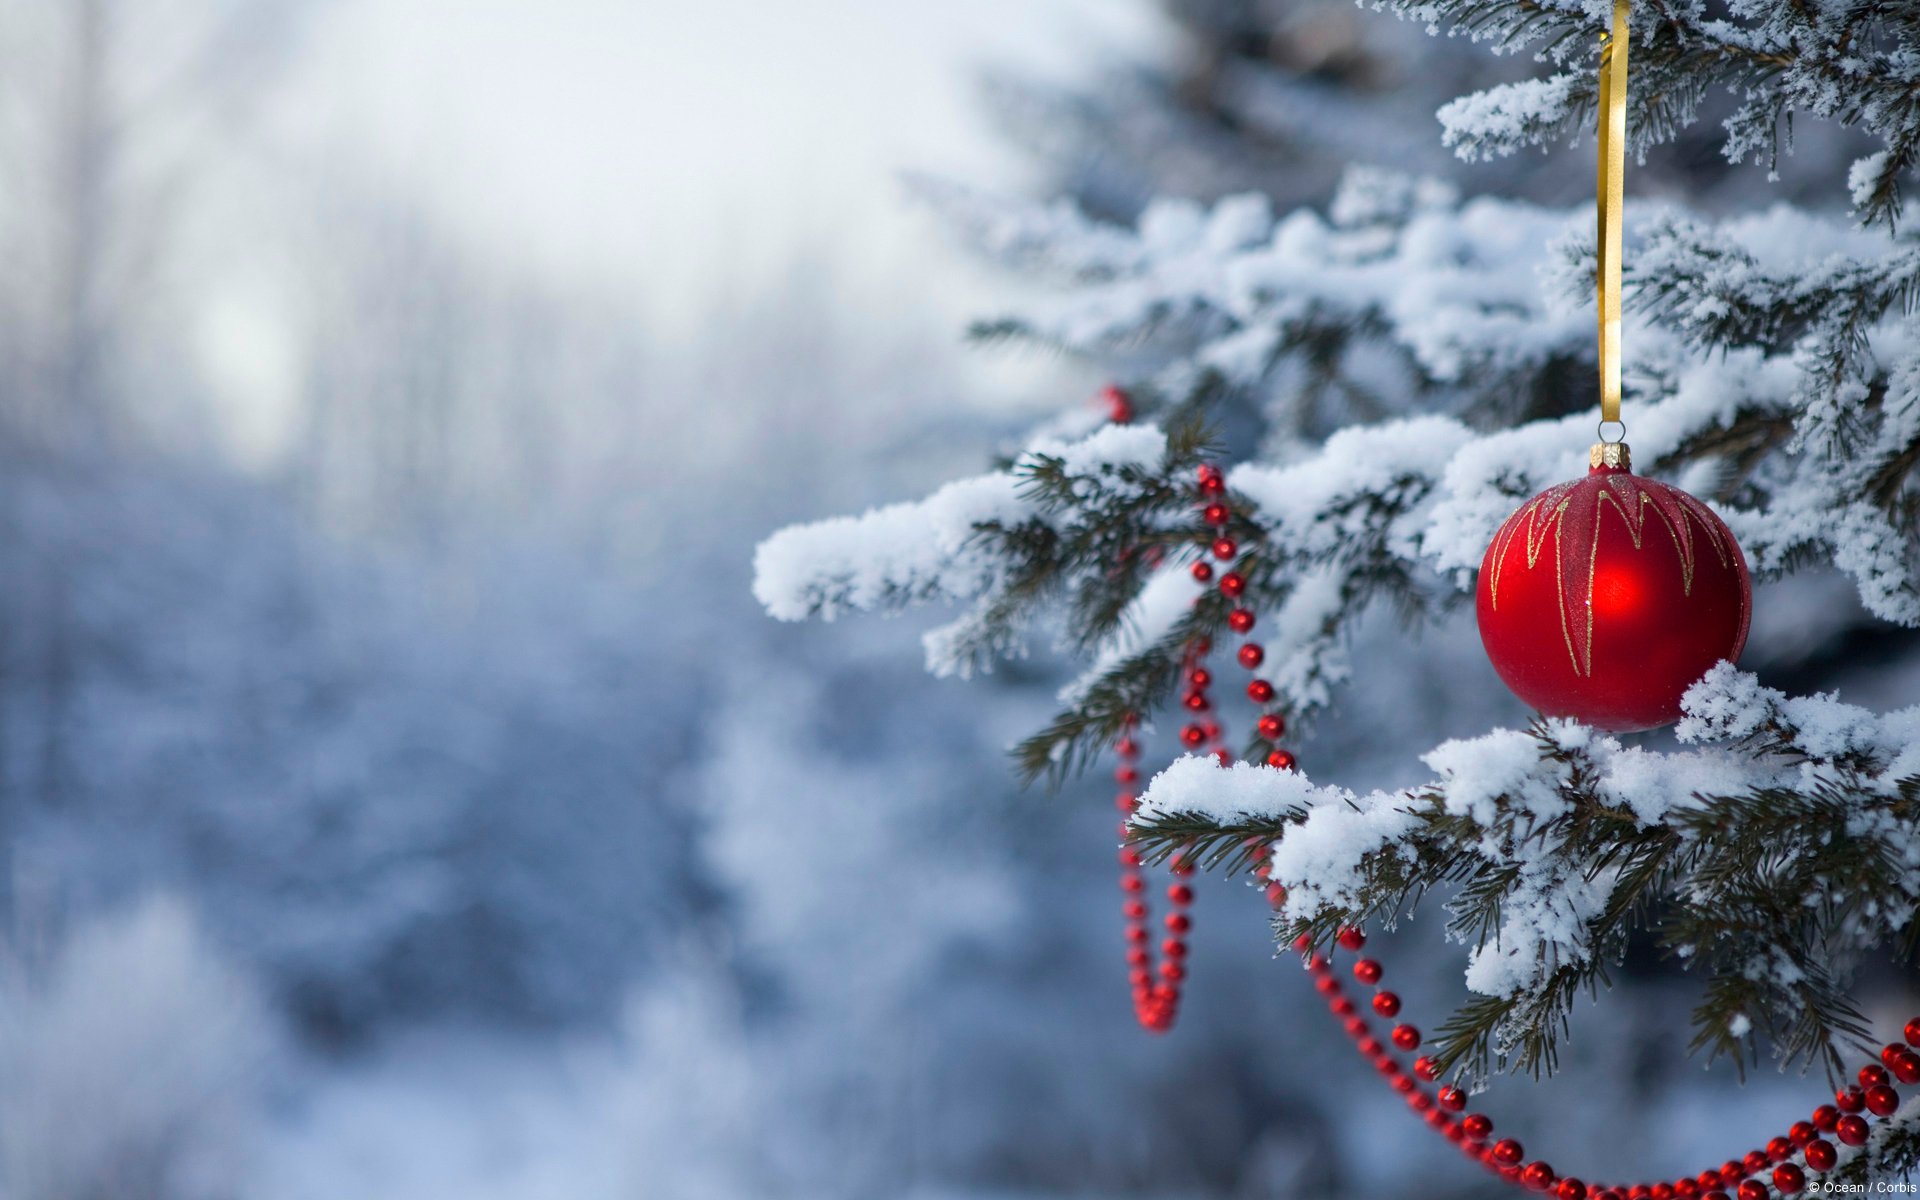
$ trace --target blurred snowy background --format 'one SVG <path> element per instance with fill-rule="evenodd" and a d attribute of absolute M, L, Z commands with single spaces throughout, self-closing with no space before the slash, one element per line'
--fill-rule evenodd
<path fill-rule="evenodd" d="M 965 320 L 1021 284 L 970 263 L 898 186 L 905 168 L 1129 218 L 1153 195 L 1265 190 L 1282 204 L 1321 203 L 1349 161 L 1429 171 L 1479 189 L 1567 202 L 1586 190 L 1585 154 L 1464 167 L 1442 152 L 1432 108 L 1449 96 L 1530 69 L 1334 0 L 980 0 L 957 6 L 857 0 L 0 0 L 0 905 L 0 1196 L 8 1200 L 317 1200 L 1401 1195 L 1482 1196 L 1485 1177 L 1432 1143 L 1326 1034 L 1303 980 L 1271 962 L 1262 904 L 1232 884 L 1202 886 L 1190 1008 L 1170 1039 L 1135 1031 L 1123 982 L 1110 805 L 1097 781 L 1056 798 L 1019 792 L 1003 750 L 1048 713 L 1064 667 L 1043 657 L 971 686 L 924 676 L 914 621 L 776 627 L 748 594 L 751 547 L 778 525 L 924 493 L 1105 381 L 1088 366 L 964 347 Z M 1677 1044 L 1687 984 L 1649 960 L 1558 1082 L 1510 1092 L 1503 1128 L 1549 1136 L 1556 1160 L 1675 1170 L 1704 1140 L 1796 1117 L 1810 1085 L 1765 1077 L 1737 1102 Z M 1452 681 L 1482 667 L 1469 629 L 1410 643 L 1386 625 L 1357 664 L 1365 684 L 1308 751 L 1352 787 L 1409 778 L 1435 738 L 1515 716 L 1497 691 L 1467 703 Z M 1808 195 L 1716 159 L 1709 129 L 1651 162 L 1635 187 L 1711 206 Z M 1796 639 L 1794 614 L 1846 593 L 1816 581 L 1754 638 L 1818 682 L 1880 656 L 1871 634 Z M 1398 952 L 1437 1007 L 1458 996 L 1457 965 L 1413 925 Z M 1799 154 L 1817 180 L 1847 148 L 1803 130 Z M 1848 697 L 1884 703 L 1901 683 L 1875 676 Z"/>

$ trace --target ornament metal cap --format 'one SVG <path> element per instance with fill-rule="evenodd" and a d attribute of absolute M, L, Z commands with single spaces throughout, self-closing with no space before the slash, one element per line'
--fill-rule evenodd
<path fill-rule="evenodd" d="M 1590 449 L 1590 469 L 1599 470 L 1631 471 L 1631 458 L 1629 446 L 1622 442 L 1595 442 Z"/>

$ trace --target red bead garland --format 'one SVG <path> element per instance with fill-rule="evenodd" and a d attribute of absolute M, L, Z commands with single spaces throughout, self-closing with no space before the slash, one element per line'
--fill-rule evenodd
<path fill-rule="evenodd" d="M 1177 1015 L 1188 950 L 1185 939 L 1191 928 L 1192 889 L 1177 883 L 1167 890 L 1174 908 L 1165 921 L 1168 935 L 1160 945 L 1158 966 L 1149 945 L 1150 910 L 1143 897 L 1146 889 L 1138 853 L 1124 847 L 1121 856 L 1127 958 L 1136 1019 L 1151 1032 L 1166 1032 Z M 1189 644 L 1183 668 L 1182 707 L 1194 717 L 1179 728 L 1178 740 L 1187 751 L 1207 750 L 1227 765 L 1235 755 L 1222 742 L 1222 724 L 1213 714 L 1212 673 L 1203 663 L 1214 647 L 1204 636 Z M 1235 601 L 1246 592 L 1246 577 L 1236 562 L 1242 549 L 1227 530 L 1235 515 L 1225 496 L 1224 476 L 1216 465 L 1204 464 L 1197 469 L 1196 486 L 1201 517 L 1208 530 L 1205 553 L 1231 567 L 1217 578 L 1220 595 Z M 1119 761 L 1114 778 L 1121 788 L 1115 804 L 1128 817 L 1137 806 L 1139 742 L 1132 733 L 1139 719 L 1133 715 L 1113 747 Z M 1269 708 L 1278 697 L 1272 682 L 1256 677 L 1245 687 L 1248 698 L 1261 709 L 1254 727 L 1260 739 L 1270 747 L 1286 732 L 1285 716 Z M 1237 605 L 1228 612 L 1227 627 L 1244 637 L 1255 628 L 1257 614 Z M 1260 644 L 1245 640 L 1236 653 L 1237 662 L 1251 671 L 1265 658 Z M 1191 576 L 1202 585 L 1215 582 L 1215 568 L 1204 556 L 1190 564 Z M 1266 760 L 1270 766 L 1292 769 L 1295 759 L 1289 751 L 1271 747 Z M 1284 902 L 1284 889 L 1274 884 L 1267 889 L 1268 901 L 1276 907 Z M 1192 874 L 1192 864 L 1177 859 L 1173 869 L 1178 877 Z"/>
<path fill-rule="evenodd" d="M 1150 1032 L 1161 1033 L 1171 1028 L 1177 1013 L 1185 973 L 1186 937 L 1192 926 L 1189 910 L 1193 896 L 1191 888 L 1176 881 L 1166 889 L 1172 910 L 1163 921 L 1167 935 L 1160 944 L 1158 967 L 1150 947 L 1151 908 L 1144 898 L 1146 888 L 1140 855 L 1131 846 L 1120 848 L 1121 879 L 1129 980 L 1136 1019 Z M 1115 778 L 1126 786 L 1138 781 L 1139 742 L 1132 734 L 1132 719 L 1127 732 L 1113 744 L 1121 765 L 1115 770 Z M 1118 794 L 1116 803 L 1124 815 L 1130 815 L 1138 804 L 1137 796 L 1129 789 Z M 1181 731 L 1183 743 L 1192 735 L 1194 745 L 1205 740 L 1205 729 L 1191 724 Z M 1184 860 L 1177 860 L 1171 869 L 1177 879 L 1192 875 L 1193 866 Z"/>
<path fill-rule="evenodd" d="M 1834 1105 L 1823 1105 L 1757 1150 L 1691 1177 L 1651 1183 L 1599 1184 L 1561 1176 L 1544 1159 L 1521 1165 L 1525 1148 L 1511 1137 L 1490 1142 L 1494 1122 L 1482 1112 L 1452 1117 L 1467 1106 L 1463 1090 L 1447 1084 L 1429 1095 L 1415 1081 L 1436 1082 L 1439 1072 L 1430 1057 L 1416 1059 L 1410 1076 L 1376 1036 L 1346 992 L 1328 957 L 1314 952 L 1305 936 L 1294 943 L 1309 974 L 1363 1057 L 1400 1092 L 1429 1125 L 1500 1177 L 1536 1192 L 1550 1192 L 1559 1200 L 1769 1200 L 1808 1192 L 1811 1177 L 1835 1170 L 1840 1153 L 1824 1132 L 1847 1146 L 1864 1146 L 1871 1129 L 1859 1109 L 1885 1118 L 1897 1110 L 1900 1100 L 1885 1066 L 1869 1064 L 1859 1070 L 1860 1084 L 1840 1089 Z M 1382 1016 L 1396 1016 L 1403 1006 L 1398 995 L 1380 987 L 1385 972 L 1377 957 L 1360 957 L 1350 967 L 1355 979 L 1376 989 L 1371 1007 Z M 1405 1023 L 1394 1028 L 1392 1042 L 1408 1052 L 1420 1045 L 1418 1032 Z M 1357 952 L 1366 940 L 1358 930 L 1345 929 L 1336 936 L 1338 947 Z M 1920 1044 L 1920 1018 L 1914 1018 L 1904 1033 L 1915 1044 Z M 1883 1060 L 1894 1061 L 1905 1048 L 1894 1044 L 1883 1051 Z"/>
<path fill-rule="evenodd" d="M 1393 1053 L 1419 1050 L 1424 1037 L 1414 1024 L 1399 1021 L 1382 1041 L 1337 976 L 1328 956 L 1316 953 L 1304 937 L 1295 944 L 1319 992 L 1362 1055 L 1427 1124 L 1493 1173 L 1531 1191 L 1567 1200 L 1757 1200 L 1804 1194 L 1811 1178 L 1835 1170 L 1841 1154 L 1834 1144 L 1863 1147 L 1871 1131 L 1866 1115 L 1888 1118 L 1901 1104 L 1893 1083 L 1920 1084 L 1920 1016 L 1906 1024 L 1903 1044 L 1890 1044 L 1828 1103 L 1759 1149 L 1679 1180 L 1632 1184 L 1593 1183 L 1560 1174 L 1545 1160 L 1527 1161 L 1524 1146 L 1512 1137 L 1492 1140 L 1493 1120 L 1483 1113 L 1464 1113 L 1469 1097 L 1458 1086 L 1421 1087 L 1438 1082 L 1439 1072 L 1431 1057 L 1418 1057 L 1410 1074 Z M 1192 862 L 1176 857 L 1157 967 L 1139 854 L 1126 846 L 1121 851 L 1128 966 L 1136 1017 L 1152 1033 L 1172 1028 L 1184 980 L 1193 889 L 1177 880 L 1193 874 Z M 1197 583 L 1214 585 L 1228 601 L 1238 602 L 1248 590 L 1240 543 L 1227 531 L 1234 518 L 1221 472 L 1209 463 L 1196 472 L 1201 517 L 1210 530 L 1189 569 Z M 1179 740 L 1188 751 L 1206 748 L 1224 763 L 1234 762 L 1212 708 L 1213 673 L 1203 664 L 1213 647 L 1204 636 L 1190 643 L 1183 669 L 1182 705 L 1195 718 L 1179 729 Z M 1272 767 L 1291 770 L 1298 764 L 1292 752 L 1274 745 L 1288 729 L 1283 714 L 1269 709 L 1279 696 L 1271 681 L 1257 676 L 1246 684 L 1246 696 L 1261 709 L 1254 726 Z M 1139 741 L 1132 734 L 1138 718 L 1131 718 L 1115 746 L 1120 809 L 1130 815 L 1137 805 Z M 1350 967 L 1355 980 L 1374 989 L 1368 1008 L 1391 1022 L 1404 1008 L 1398 994 L 1381 987 L 1385 969 L 1375 957 L 1359 957 Z M 1255 611 L 1235 603 L 1226 616 L 1227 627 L 1244 638 L 1233 657 L 1245 670 L 1258 671 L 1267 660 L 1264 646 L 1247 638 L 1258 623 Z M 1277 909 L 1285 905 L 1286 888 L 1271 878 L 1262 845 L 1253 845 L 1268 904 Z M 1358 954 L 1367 939 L 1358 929 L 1345 929 L 1336 936 L 1338 948 Z M 1218 576 L 1209 556 L 1223 565 Z"/>

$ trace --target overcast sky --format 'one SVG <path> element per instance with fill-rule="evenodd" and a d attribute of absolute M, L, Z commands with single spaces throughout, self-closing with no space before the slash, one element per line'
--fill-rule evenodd
<path fill-rule="evenodd" d="M 840 237 L 855 269 L 911 277 L 928 259 L 924 230 L 902 212 L 893 175 L 901 167 L 926 168 L 985 183 L 1015 182 L 1020 161 L 995 141 L 972 90 L 982 64 L 1011 65 L 1052 77 L 1071 76 L 1138 46 L 1154 19 L 1150 0 L 973 0 L 953 4 L 868 0 L 346 0 L 327 15 L 296 92 L 311 97 L 316 132 L 362 143 L 395 176 L 416 181 L 495 245 L 563 268 L 645 278 L 655 287 L 679 287 L 723 267 L 778 259 L 800 238 Z"/>
<path fill-rule="evenodd" d="M 1102 66 L 1146 52 L 1161 29 L 1153 0 L 392 0 L 333 0 L 320 6 L 263 126 L 278 161 L 360 173 L 383 191 L 420 198 L 488 256 L 642 298 L 654 333 L 689 342 L 719 296 L 785 277 L 801 254 L 827 259 L 858 329 L 953 338 L 1002 283 L 969 268 L 928 219 L 901 200 L 899 171 L 928 170 L 984 187 L 1019 188 L 1034 182 L 1033 166 L 999 139 L 977 97 L 983 67 L 1009 68 L 1051 81 L 1085 79 Z M 274 265 L 243 240 L 221 283 L 209 287 L 198 323 L 207 368 L 228 403 L 233 448 L 243 458 L 269 464 L 290 433 L 300 369 Z M 969 356 L 969 371 L 1010 372 L 1005 358 Z"/>

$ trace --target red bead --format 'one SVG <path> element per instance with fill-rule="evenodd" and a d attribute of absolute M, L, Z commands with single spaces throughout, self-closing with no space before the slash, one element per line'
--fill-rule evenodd
<path fill-rule="evenodd" d="M 1765 1171 L 1772 1161 L 1764 1151 L 1756 1150 L 1748 1152 L 1743 1161 L 1746 1174 L 1756 1175 Z"/>
<path fill-rule="evenodd" d="M 1662 1182 L 1651 1185 L 1648 1190 L 1649 1200 L 1672 1200 L 1674 1193 L 1674 1188 L 1668 1183 Z"/>
<path fill-rule="evenodd" d="M 1286 902 L 1287 892 L 1284 886 L 1278 883 L 1272 883 L 1267 886 L 1265 892 L 1268 903 L 1275 908 L 1281 907 Z"/>
<path fill-rule="evenodd" d="M 1256 723 L 1256 729 L 1260 737 L 1270 742 L 1278 739 L 1284 734 L 1286 727 L 1285 721 L 1279 714 L 1269 713 L 1261 716 Z"/>
<path fill-rule="evenodd" d="M 1129 846 L 1124 846 L 1117 852 L 1120 864 L 1127 867 L 1137 867 L 1142 864 L 1138 851 Z"/>
<path fill-rule="evenodd" d="M 1219 502 L 1214 502 L 1205 506 L 1203 513 L 1203 519 L 1207 524 L 1216 526 L 1225 525 L 1231 517 L 1231 511 L 1226 504 Z"/>
<path fill-rule="evenodd" d="M 1800 1147 L 1817 1138 L 1817 1130 L 1810 1122 L 1800 1121 L 1792 1124 L 1788 1130 L 1787 1137 L 1794 1147 Z"/>
<path fill-rule="evenodd" d="M 1149 964 L 1151 957 L 1148 951 L 1141 947 L 1135 946 L 1128 949 L 1126 956 L 1126 960 L 1131 967 L 1142 968 Z"/>
<path fill-rule="evenodd" d="M 1491 1132 L 1493 1128 L 1493 1121 L 1483 1114 L 1474 1113 L 1462 1118 L 1461 1123 L 1462 1129 L 1469 1138 L 1477 1141 L 1486 1138 Z"/>
<path fill-rule="evenodd" d="M 1251 610 L 1245 609 L 1235 609 L 1229 613 L 1227 620 L 1230 629 L 1237 633 L 1245 634 L 1255 626 L 1256 620 L 1255 614 Z"/>
<path fill-rule="evenodd" d="M 1821 1105 L 1815 1109 L 1811 1115 L 1811 1122 L 1820 1131 L 1830 1133 L 1835 1129 L 1840 1113 L 1833 1105 Z"/>
<path fill-rule="evenodd" d="M 1672 1186 L 1674 1195 L 1681 1200 L 1696 1200 L 1702 1190 L 1692 1178 L 1684 1178 L 1674 1181 Z"/>
<path fill-rule="evenodd" d="M 1904 1039 L 1911 1045 L 1920 1047 L 1920 1016 L 1906 1023 L 1903 1032 Z"/>
<path fill-rule="evenodd" d="M 1247 695 L 1254 703 L 1263 704 L 1271 702 L 1274 698 L 1276 693 L 1272 684 L 1265 680 L 1255 678 L 1247 686 Z"/>
<path fill-rule="evenodd" d="M 1378 1060 L 1385 1052 L 1385 1046 L 1372 1036 L 1364 1036 L 1357 1041 L 1357 1048 L 1362 1055 L 1372 1060 Z"/>
<path fill-rule="evenodd" d="M 1421 1043 L 1421 1034 L 1417 1028 L 1409 1024 L 1402 1024 L 1395 1027 L 1391 1035 L 1394 1045 L 1403 1052 L 1410 1052 L 1418 1048 Z"/>
<path fill-rule="evenodd" d="M 1703 1194 L 1702 1200 L 1734 1200 L 1726 1191 L 1716 1189 Z"/>
<path fill-rule="evenodd" d="M 1800 1193 L 1805 1189 L 1806 1179 L 1804 1171 L 1797 1165 L 1789 1163 L 1775 1167 L 1773 1174 L 1774 1186 L 1785 1195 L 1792 1195 Z"/>
<path fill-rule="evenodd" d="M 1722 1186 L 1731 1186 L 1747 1172 L 1740 1161 L 1729 1159 L 1720 1166 L 1719 1173 L 1722 1178 Z"/>
<path fill-rule="evenodd" d="M 1521 1180 L 1524 1185 L 1532 1190 L 1544 1192 L 1552 1188 L 1557 1180 L 1556 1174 L 1546 1162 L 1537 1160 L 1526 1165 L 1521 1174 Z"/>
<path fill-rule="evenodd" d="M 1890 1067 L 1895 1079 L 1904 1084 L 1920 1083 L 1920 1055 L 1909 1049 L 1903 1047 Z"/>
<path fill-rule="evenodd" d="M 1237 659 L 1242 667 L 1250 670 L 1260 666 L 1264 659 L 1264 649 L 1257 643 L 1248 642 L 1242 645 L 1237 652 Z"/>
<path fill-rule="evenodd" d="M 1840 1118 L 1836 1126 L 1835 1134 L 1839 1141 L 1850 1146 L 1860 1146 L 1866 1143 L 1870 1129 L 1864 1118 L 1852 1113 L 1848 1113 Z"/>
<path fill-rule="evenodd" d="M 1224 494 L 1225 490 L 1223 479 L 1217 476 L 1200 479 L 1199 490 L 1204 497 L 1216 497 Z"/>
<path fill-rule="evenodd" d="M 1742 1180 L 1738 1186 L 1736 1194 L 1739 1200 L 1767 1200 L 1769 1190 L 1765 1184 L 1753 1179 Z"/>
<path fill-rule="evenodd" d="M 1452 1112 L 1459 1112 L 1465 1109 L 1467 1101 L 1466 1095 L 1462 1089 L 1454 1086 L 1446 1086 L 1438 1090 L 1438 1102 L 1443 1109 Z"/>
<path fill-rule="evenodd" d="M 1116 810 L 1124 814 L 1132 814 L 1137 808 L 1137 798 L 1130 792 L 1121 792 L 1116 795 L 1114 803 Z"/>
<path fill-rule="evenodd" d="M 1875 1086 L 1883 1086 L 1891 1083 L 1891 1077 L 1884 1068 L 1876 1065 L 1870 1065 L 1861 1067 L 1857 1076 L 1860 1086 L 1865 1089 Z"/>
<path fill-rule="evenodd" d="M 1230 598 L 1238 598 L 1244 593 L 1246 585 L 1245 577 L 1238 573 L 1230 571 L 1222 575 L 1219 581 L 1219 589 L 1222 594 Z"/>
<path fill-rule="evenodd" d="M 1867 1110 L 1877 1116 L 1889 1116 L 1899 1107 L 1899 1095 L 1893 1088 L 1884 1084 L 1879 1084 L 1866 1089 L 1865 1102 Z"/>
<path fill-rule="evenodd" d="M 1396 1016 L 1401 1008 L 1401 1003 L 1396 994 L 1390 991 L 1382 991 L 1373 996 L 1372 1005 L 1376 1013 L 1383 1017 L 1391 1018 Z"/>
<path fill-rule="evenodd" d="M 1836 1091 L 1835 1105 L 1844 1113 L 1857 1113 L 1864 1108 L 1864 1090 L 1855 1085 L 1849 1085 Z"/>
<path fill-rule="evenodd" d="M 1161 964 L 1159 968 L 1160 975 L 1165 979 L 1171 982 L 1177 982 L 1185 978 L 1185 969 L 1177 962 L 1168 961 Z"/>
<path fill-rule="evenodd" d="M 1352 927 L 1343 927 L 1337 932 L 1336 939 L 1340 947 L 1350 951 L 1358 951 L 1365 945 L 1366 939 L 1364 934 L 1360 929 Z"/>
<path fill-rule="evenodd" d="M 1555 1189 L 1556 1200 L 1586 1200 L 1587 1194 L 1587 1189 L 1585 1184 L 1577 1178 L 1567 1177 L 1560 1180 Z"/>
<path fill-rule="evenodd" d="M 1192 577 L 1197 581 L 1203 583 L 1211 581 L 1214 575 L 1214 569 L 1211 564 L 1205 561 L 1196 561 L 1191 565 L 1190 570 Z"/>
<path fill-rule="evenodd" d="M 1223 747 L 1212 752 L 1212 755 L 1221 766 L 1231 766 L 1235 760 L 1232 752 Z"/>
<path fill-rule="evenodd" d="M 1363 958 L 1358 960 L 1353 964 L 1352 971 L 1355 977 L 1362 983 L 1370 986 L 1378 983 L 1383 975 L 1383 968 L 1378 961 L 1368 958 Z"/>
<path fill-rule="evenodd" d="M 1425 1092 L 1415 1091 L 1408 1091 L 1407 1096 L 1407 1103 L 1416 1111 L 1425 1112 L 1434 1108 L 1434 1099 Z M 1412 1081 L 1408 1080 L 1409 1087 L 1413 1086 Z"/>
<path fill-rule="evenodd" d="M 1205 742 L 1206 736 L 1204 729 L 1199 724 L 1188 724 L 1182 728 L 1179 735 L 1182 744 L 1189 748 L 1197 748 Z"/>
<path fill-rule="evenodd" d="M 1837 1149 L 1829 1142 L 1823 1139 L 1816 1139 L 1805 1146 L 1805 1161 L 1810 1168 L 1822 1172 L 1830 1170 L 1837 1163 Z"/>
<path fill-rule="evenodd" d="M 1267 764 L 1271 767 L 1282 770 L 1291 770 L 1295 769 L 1297 762 L 1296 756 L 1289 751 L 1283 750 L 1275 750 L 1268 755 Z"/>
<path fill-rule="evenodd" d="M 1354 1017 L 1357 1013 L 1357 1009 L 1352 1000 L 1344 995 L 1339 995 L 1330 1004 L 1330 1010 L 1337 1016 L 1343 1018 Z"/>
<path fill-rule="evenodd" d="M 1437 1066 L 1431 1058 L 1426 1056 L 1421 1056 L 1415 1060 L 1413 1068 L 1414 1074 L 1423 1081 L 1432 1082 L 1436 1081 L 1439 1074 Z"/>
<path fill-rule="evenodd" d="M 1185 707 L 1192 711 L 1198 712 L 1207 710 L 1211 707 L 1209 699 L 1204 692 L 1195 690 L 1189 692 L 1183 696 L 1182 701 Z"/>
<path fill-rule="evenodd" d="M 1218 560 L 1232 560 L 1238 552 L 1237 544 L 1233 539 L 1223 536 L 1213 540 L 1210 547 L 1212 555 Z"/>
<path fill-rule="evenodd" d="M 1365 1020 L 1359 1017 L 1352 1017 L 1345 1024 L 1345 1029 L 1349 1036 L 1357 1040 L 1367 1036 L 1368 1026 Z"/>
<path fill-rule="evenodd" d="M 1188 952 L 1185 943 L 1177 937 L 1170 937 L 1163 940 L 1160 948 L 1162 955 L 1170 959 L 1177 959 L 1184 958 Z"/>
<path fill-rule="evenodd" d="M 1176 912 L 1167 915 L 1164 920 L 1165 927 L 1171 932 L 1177 934 L 1185 934 L 1191 930 L 1191 918 L 1183 913 Z"/>
<path fill-rule="evenodd" d="M 1127 901 L 1123 906 L 1123 915 L 1129 920 L 1136 921 L 1143 920 L 1148 914 L 1147 905 L 1138 899 Z"/>
<path fill-rule="evenodd" d="M 1137 782 L 1139 778 L 1138 769 L 1130 765 L 1121 765 L 1115 769 L 1114 774 L 1116 782 L 1128 784 Z"/>
<path fill-rule="evenodd" d="M 1190 886 L 1182 884 L 1174 884 L 1167 887 L 1167 895 L 1169 900 L 1176 905 L 1186 905 L 1191 904 L 1193 897 L 1193 892 Z"/>
<path fill-rule="evenodd" d="M 1144 888 L 1144 881 L 1137 875 L 1127 875 L 1122 877 L 1121 884 L 1123 890 L 1133 893 L 1141 892 Z"/>
<path fill-rule="evenodd" d="M 1553 716 L 1570 716 L 1613 733 L 1653 728 L 1679 719 L 1681 694 L 1720 659 L 1737 660 L 1747 638 L 1752 589 L 1743 556 L 1726 524 L 1701 502 L 1679 489 L 1617 469 L 1604 467 L 1535 496 L 1505 520 L 1487 550 L 1478 578 L 1477 617 L 1483 644 L 1498 674 L 1529 706 Z M 1631 511 L 1645 525 L 1624 518 Z"/>
<path fill-rule="evenodd" d="M 1515 1139 L 1507 1138 L 1499 1140 L 1492 1148 L 1491 1154 L 1494 1161 L 1503 1166 L 1512 1166 L 1518 1164 L 1524 1155 L 1524 1149 L 1521 1143 Z"/>
<path fill-rule="evenodd" d="M 1143 945 L 1148 941 L 1150 936 L 1144 927 L 1136 924 L 1126 928 L 1125 937 L 1128 942 Z"/>
<path fill-rule="evenodd" d="M 1697 1183 L 1702 1191 L 1710 1191 L 1720 1188 L 1724 1182 L 1720 1172 L 1713 1169 L 1709 1169 L 1700 1173 L 1696 1178 Z"/>
<path fill-rule="evenodd" d="M 1783 1162 L 1792 1157 L 1796 1152 L 1794 1144 L 1784 1137 L 1776 1137 L 1769 1140 L 1766 1147 L 1766 1153 L 1770 1161 L 1774 1163 Z"/>

